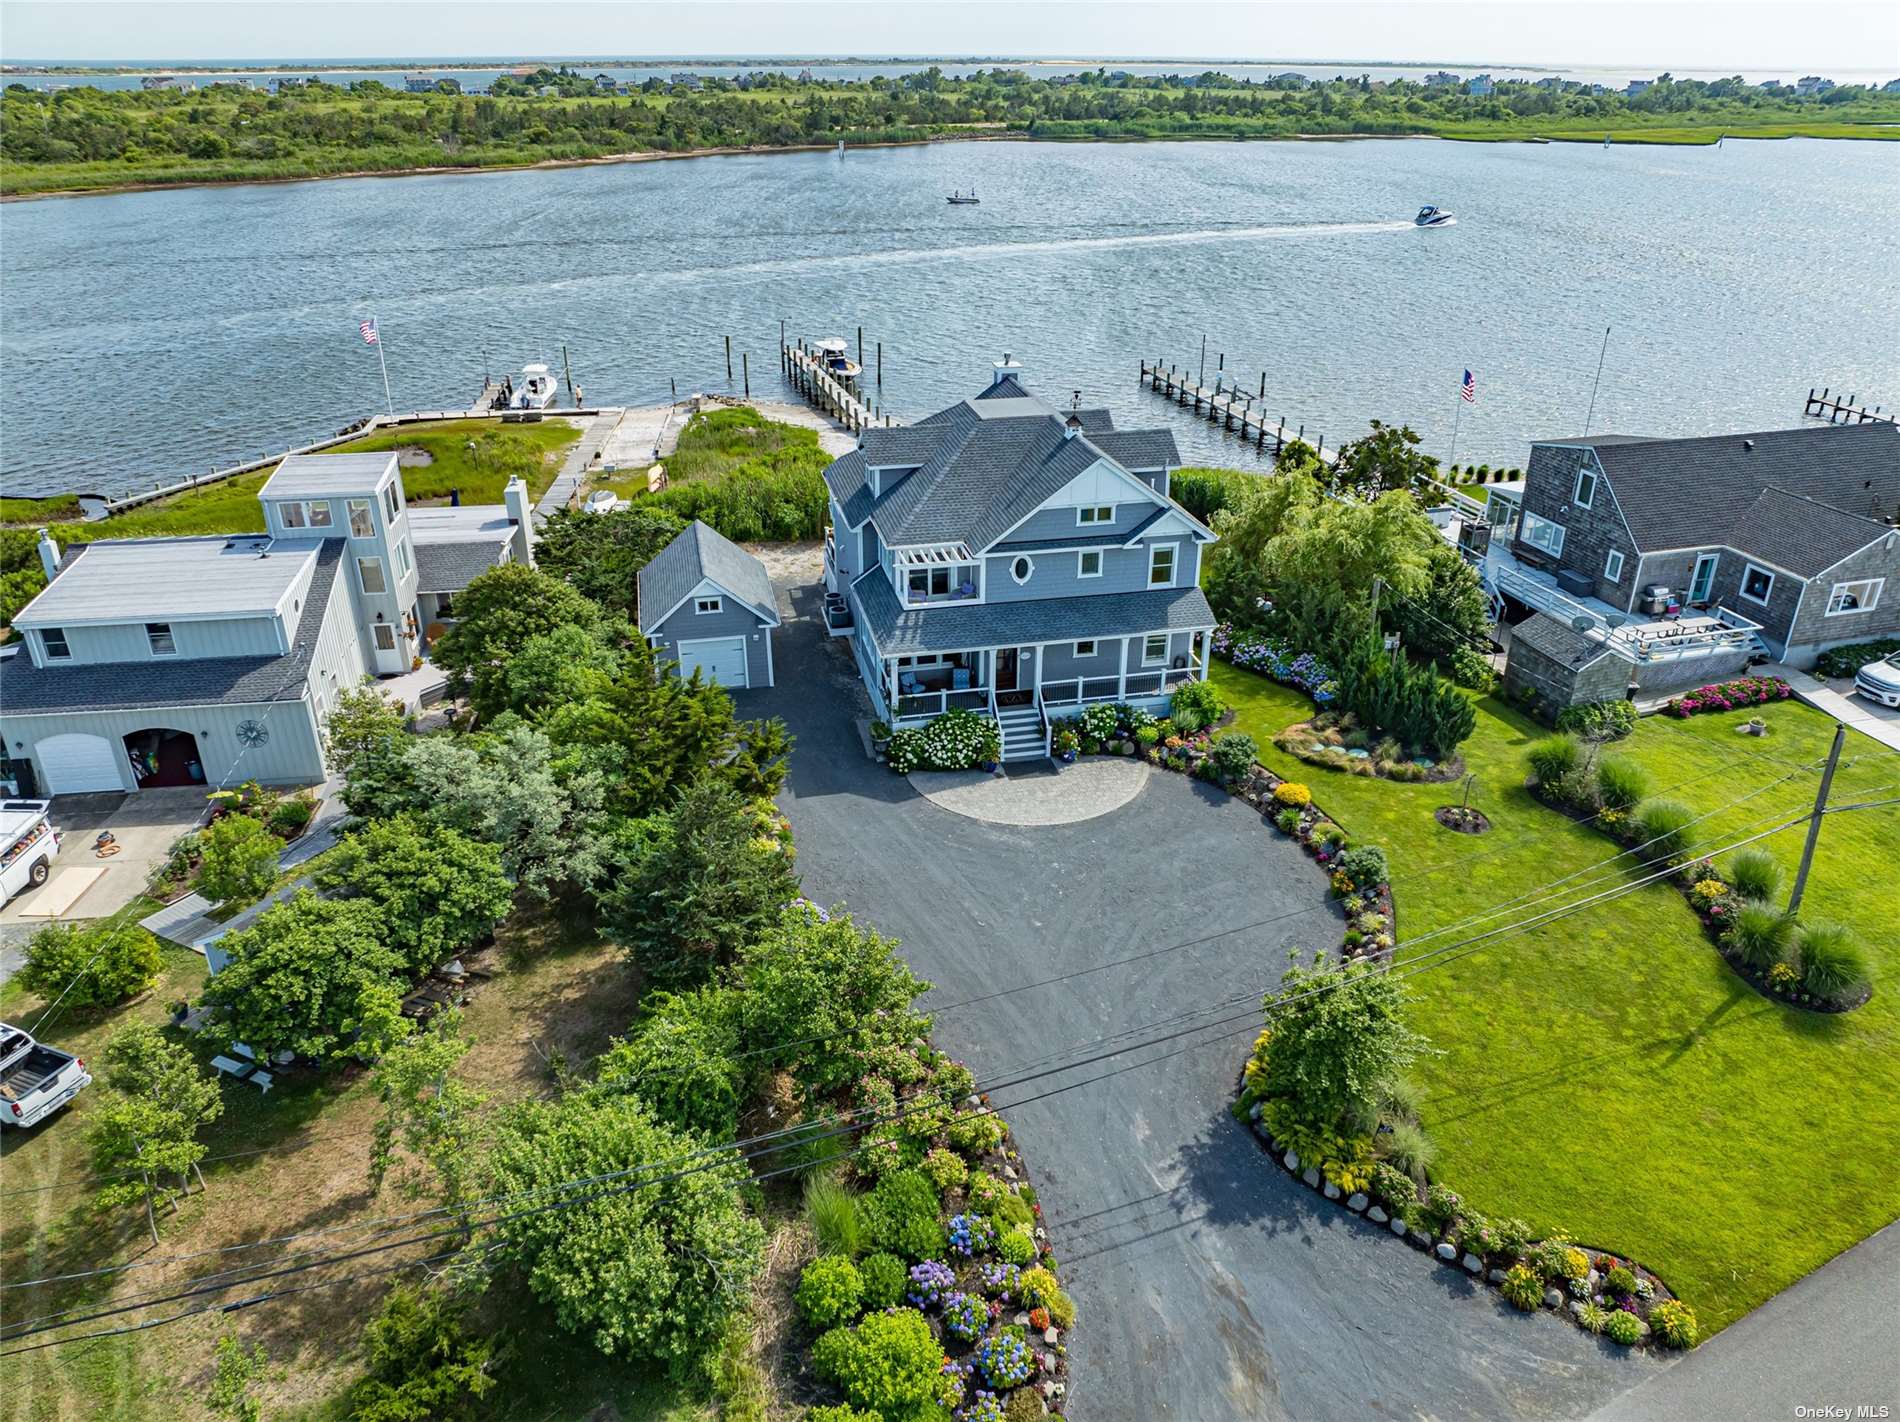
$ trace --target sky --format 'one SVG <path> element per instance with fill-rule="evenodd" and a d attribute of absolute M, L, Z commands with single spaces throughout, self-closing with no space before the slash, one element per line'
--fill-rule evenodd
<path fill-rule="evenodd" d="M 1900 5 L 1809 0 L 1726 0 L 1722 3 L 1671 3 L 1667 0 L 1410 0 L 1406 3 L 1317 3 L 1288 0 L 1104 3 L 1099 0 L 885 0 L 881 3 L 787 0 L 770 3 L 574 3 L 570 0 L 232 0 L 0 0 L 0 60 L 104 59 L 134 61 L 504 57 L 775 56 L 919 56 L 1004 55 L 1017 58 L 1197 59 L 1632 66 L 1689 70 L 1900 70 Z"/>

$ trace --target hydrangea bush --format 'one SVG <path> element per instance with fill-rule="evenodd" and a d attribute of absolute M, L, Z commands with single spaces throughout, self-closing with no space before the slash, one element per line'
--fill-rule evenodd
<path fill-rule="evenodd" d="M 1749 677 L 1700 687 L 1670 701 L 1666 708 L 1670 714 L 1683 718 L 1706 712 L 1725 711 L 1787 699 L 1793 695 L 1793 689 L 1787 682 L 1777 677 Z"/>
<path fill-rule="evenodd" d="M 1314 653 L 1298 653 L 1289 643 L 1234 629 L 1230 624 L 1217 625 L 1213 638 L 1213 652 L 1238 667 L 1256 672 L 1305 692 L 1320 706 L 1328 705 L 1337 695 L 1337 682 L 1330 667 Z"/>
<path fill-rule="evenodd" d="M 937 1260 L 927 1260 L 909 1268 L 910 1285 L 906 1295 L 907 1301 L 919 1309 L 936 1308 L 955 1292 L 955 1273 L 947 1263 Z"/>
<path fill-rule="evenodd" d="M 984 1339 L 975 1351 L 974 1360 L 977 1368 L 992 1387 L 1003 1389 L 1013 1388 L 1027 1381 L 1034 1372 L 1035 1362 L 1030 1348 L 1019 1330 L 1007 1329 Z"/>

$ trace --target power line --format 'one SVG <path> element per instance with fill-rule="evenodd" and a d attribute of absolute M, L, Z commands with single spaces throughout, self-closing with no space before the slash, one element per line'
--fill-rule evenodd
<path fill-rule="evenodd" d="M 458 1233 L 464 1233 L 559 1208 L 565 1208 L 630 1190 L 739 1162 L 725 1158 L 724 1147 L 710 1147 L 698 1152 L 692 1152 L 668 1162 L 654 1162 L 654 1166 L 692 1159 L 699 1155 L 718 1154 L 721 1158 L 693 1168 L 656 1178 L 638 1180 L 620 1190 L 562 1201 L 485 1221 L 465 1221 L 452 1229 L 369 1247 L 341 1255 L 329 1255 L 260 1275 L 252 1274 L 242 1280 L 226 1284 L 208 1284 L 203 1281 L 194 1281 L 198 1286 L 181 1294 L 123 1304 L 115 1308 L 63 1323 L 48 1323 L 13 1334 L 11 1338 L 24 1337 L 56 1327 L 64 1327 L 166 1302 L 171 1302 L 203 1292 L 225 1292 L 243 1284 L 355 1259 Z M 1401 979 L 1413 976 L 1480 950 L 1484 943 L 1505 935 L 1541 925 L 1598 903 L 1624 895 L 1675 872 L 1674 867 L 1666 867 L 1621 887 L 1539 913 L 1517 923 L 1502 926 L 1395 966 L 1395 975 Z M 1076 1069 L 1170 1042 L 1243 1019 L 1250 1024 L 1246 1030 L 1253 1030 L 1261 1009 L 1256 1008 L 1236 1017 L 1186 1028 L 1130 1046 L 1121 1047 L 1024 1077 L 990 1086 L 988 1092 L 1009 1090 L 1018 1086 L 1033 1084 L 1042 1077 L 1060 1075 Z M 480 1207 L 485 1203 L 504 1203 L 511 1199 L 522 1199 L 551 1190 L 569 1191 L 585 1186 L 625 1178 L 649 1167 L 635 1167 L 628 1170 L 559 1183 L 459 1208 L 464 1212 Z M 809 1128 L 822 1123 L 822 1119 L 768 1134 L 768 1138 L 794 1134 L 800 1137 L 798 1144 L 802 1145 L 848 1133 L 855 1127 L 848 1125 L 814 1135 Z M 1279 1010 L 1295 1002 L 1338 989 L 1344 983 L 1336 982 L 1297 994 L 1271 1000 L 1264 1006 L 1267 1012 Z M 934 1098 L 890 1113 L 873 1125 L 901 1118 L 921 1110 L 934 1109 L 937 1103 Z M 1799 816 L 1752 837 L 1720 848 L 1737 848 L 1802 822 L 1808 816 Z M 1038 1094 L 1010 1104 L 1006 1109 L 1014 1110 L 1023 1105 L 1084 1085 L 1085 1081 Z M 784 1146 L 774 1145 L 764 1150 L 744 1153 L 738 1159 L 748 1162 L 779 1151 Z M 806 1162 L 756 1177 L 763 1178 L 806 1167 Z M 412 1219 L 450 1212 L 442 1209 L 418 1212 Z M 70 1277 L 82 1277 L 120 1271 L 113 1267 Z M 1004 1107 L 986 1105 L 977 1114 L 995 1114 Z M 195 1256 L 173 1256 L 171 1260 L 146 1262 L 176 1262 Z M 64 1310 L 42 1318 L 53 1318 L 75 1310 Z M 841 1120 L 860 1113 L 852 1112 L 832 1119 Z M 286 1241 L 259 1241 L 250 1247 L 260 1247 L 266 1243 Z M 1437 964 L 1425 960 L 1434 958 L 1442 959 Z M 311 1236 L 287 1236 L 285 1240 Z M 206 1278 L 214 1280 L 222 1276 L 214 1274 Z M 868 1148 L 873 1142 L 867 1142 L 859 1149 Z M 46 1280 L 35 1280 L 28 1283 L 50 1282 Z M 1112 1036 L 1096 1040 L 1115 1040 Z M 227 1275 L 242 1270 L 230 1270 Z M 214 1253 L 229 1251 L 203 1251 Z"/>

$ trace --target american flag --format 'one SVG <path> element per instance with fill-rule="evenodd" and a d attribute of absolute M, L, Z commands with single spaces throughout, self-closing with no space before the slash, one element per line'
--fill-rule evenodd
<path fill-rule="evenodd" d="M 360 333 L 365 343 L 374 345 L 378 343 L 379 338 L 375 318 L 362 320 L 359 326 Z M 1469 382 L 1469 373 L 1467 373 L 1467 382 Z"/>
<path fill-rule="evenodd" d="M 1461 398 L 1467 403 L 1475 403 L 1476 395 L 1476 384 L 1474 374 L 1468 369 L 1463 372 L 1463 379 L 1461 387 Z"/>

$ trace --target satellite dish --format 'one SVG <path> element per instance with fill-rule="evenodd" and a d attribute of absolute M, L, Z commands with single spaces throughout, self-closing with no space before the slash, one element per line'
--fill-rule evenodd
<path fill-rule="evenodd" d="M 1609 628 L 1615 629 L 1624 625 L 1629 620 L 1624 614 L 1612 614 L 1605 616 L 1604 621 Z"/>
<path fill-rule="evenodd" d="M 1591 630 L 1596 625 L 1596 620 L 1592 615 L 1581 614 L 1571 619 L 1571 625 L 1577 632 L 1585 632 Z"/>

